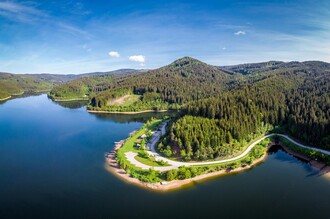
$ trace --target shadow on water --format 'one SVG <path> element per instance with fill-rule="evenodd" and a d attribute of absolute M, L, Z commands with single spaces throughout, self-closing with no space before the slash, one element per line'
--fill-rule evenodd
<path fill-rule="evenodd" d="M 292 164 L 297 163 L 304 164 L 306 165 L 301 165 L 302 167 L 303 168 L 310 173 L 305 177 L 309 177 L 316 176 L 320 175 L 320 171 L 314 168 L 310 165 L 309 161 L 293 155 L 285 151 L 285 149 L 280 145 L 273 145 L 273 146 L 269 148 L 268 153 L 270 155 L 276 155 L 274 158 L 283 162 L 291 163 Z M 293 158 L 289 160 L 287 156 L 281 156 L 283 155 L 287 155 L 291 157 Z"/>
<path fill-rule="evenodd" d="M 59 102 L 53 101 L 53 103 L 54 103 L 61 106 L 65 108 L 74 109 L 78 109 L 83 107 L 87 105 L 88 103 L 88 101 L 84 100 L 78 100 L 76 101 L 67 101 Z"/>
<path fill-rule="evenodd" d="M 164 116 L 168 116 L 171 117 L 176 115 L 176 113 L 175 112 L 171 112 L 153 113 L 154 112 L 150 113 L 132 114 L 105 114 L 89 113 L 92 115 L 96 117 L 97 119 L 102 120 L 106 120 L 113 121 L 119 123 L 138 122 L 142 122 L 142 123 L 146 122 L 152 118 L 160 119 L 166 117 Z"/>
<path fill-rule="evenodd" d="M 2 101 L 0 101 L 0 105 L 1 105 L 9 101 L 11 101 L 15 99 L 20 99 L 28 97 L 40 96 L 47 93 L 43 92 L 39 92 L 39 93 L 32 92 L 26 92 L 20 95 L 14 95 L 10 98 L 6 100 Z"/>

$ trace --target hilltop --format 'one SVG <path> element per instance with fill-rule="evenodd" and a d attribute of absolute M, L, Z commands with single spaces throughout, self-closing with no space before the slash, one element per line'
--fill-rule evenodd
<path fill-rule="evenodd" d="M 132 111 L 148 109 L 178 109 L 182 104 L 202 98 L 209 97 L 218 94 L 226 88 L 226 82 L 228 74 L 223 71 L 218 69 L 214 66 L 210 65 L 189 57 L 185 57 L 165 66 L 157 69 L 131 74 L 122 74 L 110 77 L 100 76 L 91 77 L 87 79 L 79 79 L 55 88 L 50 92 L 50 96 L 55 99 L 63 99 L 75 97 L 80 98 L 90 96 L 90 109 L 97 110 Z M 124 107 L 107 106 L 108 101 L 128 94 L 140 95 L 140 100 L 135 103 L 136 106 Z"/>

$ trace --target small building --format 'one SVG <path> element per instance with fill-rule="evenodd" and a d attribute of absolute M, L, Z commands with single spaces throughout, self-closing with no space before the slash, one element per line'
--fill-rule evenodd
<path fill-rule="evenodd" d="M 148 137 L 146 136 L 148 135 L 144 134 L 140 136 L 139 139 L 144 139 Z"/>
<path fill-rule="evenodd" d="M 141 148 L 141 144 L 136 144 L 134 145 L 138 148 Z"/>

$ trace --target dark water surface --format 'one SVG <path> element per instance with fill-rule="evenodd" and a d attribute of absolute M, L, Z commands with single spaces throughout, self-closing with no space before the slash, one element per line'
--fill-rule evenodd
<path fill-rule="evenodd" d="M 324 177 L 320 176 L 318 171 L 301 161 L 288 155 L 281 150 L 274 151 L 263 164 L 243 173 L 212 179 L 178 191 L 166 193 L 156 193 L 123 182 L 105 170 L 104 153 L 111 150 L 113 142 L 127 137 L 128 133 L 139 128 L 146 119 L 152 115 L 97 115 L 86 113 L 83 103 L 69 104 L 57 104 L 47 99 L 47 95 L 42 95 L 15 99 L 0 104 L 0 219 L 23 218 L 35 219 L 60 218 L 86 218 L 90 219 L 107 218 L 169 218 L 300 218 L 311 218 L 330 219 L 330 181 Z"/>

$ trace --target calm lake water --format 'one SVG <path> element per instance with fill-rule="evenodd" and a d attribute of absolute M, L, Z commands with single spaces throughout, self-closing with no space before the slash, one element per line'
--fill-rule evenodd
<path fill-rule="evenodd" d="M 104 153 L 111 150 L 114 142 L 127 137 L 129 132 L 139 128 L 145 120 L 156 114 L 131 116 L 117 115 L 96 115 L 87 113 L 82 102 L 57 104 L 53 102 L 43 95 L 13 99 L 0 104 L 0 219 L 33 218 L 84 218 L 88 219 L 109 218 L 115 219 L 120 218 L 226 218 L 277 218 L 307 218 L 330 219 L 330 181 L 309 165 L 288 155 L 281 150 L 274 151 L 263 164 L 243 173 L 212 179 L 181 190 L 167 193 L 157 193 L 125 183 L 105 170 Z"/>

